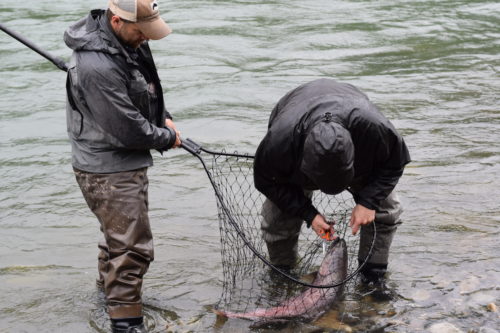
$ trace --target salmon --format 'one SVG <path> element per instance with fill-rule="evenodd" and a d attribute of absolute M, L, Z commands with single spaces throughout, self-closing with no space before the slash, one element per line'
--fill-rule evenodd
<path fill-rule="evenodd" d="M 235 312 L 227 312 L 219 310 L 215 310 L 215 314 L 230 318 L 241 318 L 254 320 L 266 318 L 275 319 L 290 319 L 294 318 L 306 321 L 312 321 L 317 319 L 327 311 L 343 292 L 343 284 L 337 287 L 327 288 L 319 288 L 309 287 L 300 294 L 285 301 L 276 307 L 264 308 L 258 308 L 253 311 L 241 313 Z M 346 279 L 347 273 L 347 247 L 344 239 L 338 239 L 335 244 L 328 250 L 321 264 L 318 272 L 312 284 L 318 286 L 335 284 Z"/>

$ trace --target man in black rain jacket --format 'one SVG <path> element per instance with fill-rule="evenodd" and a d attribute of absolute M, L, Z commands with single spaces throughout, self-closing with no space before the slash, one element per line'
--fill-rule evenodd
<path fill-rule="evenodd" d="M 351 215 L 350 224 L 355 235 L 362 226 L 358 259 L 361 263 L 367 257 L 372 239 L 372 221 L 376 223 L 377 235 L 373 252 L 362 272 L 368 280 L 379 280 L 386 272 L 390 247 L 397 225 L 401 223 L 400 216 L 402 210 L 394 190 L 406 164 L 410 162 L 410 156 L 403 139 L 391 124 L 368 99 L 366 95 L 350 84 L 341 83 L 328 79 L 320 79 L 302 85 L 283 96 L 271 112 L 267 133 L 257 149 L 254 167 L 255 187 L 267 197 L 262 210 L 262 232 L 273 264 L 284 267 L 291 267 L 296 259 L 298 237 L 303 221 L 320 236 L 328 231 L 333 232 L 332 228 L 311 202 L 311 191 L 318 189 L 327 194 L 337 194 L 348 188 L 356 203 Z"/>

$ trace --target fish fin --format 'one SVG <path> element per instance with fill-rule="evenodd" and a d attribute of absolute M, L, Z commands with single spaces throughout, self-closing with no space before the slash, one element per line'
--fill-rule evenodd
<path fill-rule="evenodd" d="M 213 309 L 211 310 L 218 316 L 224 317 L 228 318 L 228 314 L 225 312 L 221 310 Z"/>

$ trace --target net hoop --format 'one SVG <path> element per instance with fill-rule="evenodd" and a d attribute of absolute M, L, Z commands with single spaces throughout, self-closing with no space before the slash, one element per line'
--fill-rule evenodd
<path fill-rule="evenodd" d="M 346 276 L 346 278 L 334 284 L 320 285 L 312 284 L 301 280 L 282 270 L 274 265 L 258 251 L 248 239 L 235 220 L 227 206 L 218 186 L 214 180 L 212 175 L 202 155 L 202 152 L 214 156 L 220 156 L 233 157 L 239 159 L 255 159 L 255 155 L 236 153 L 238 152 L 230 153 L 223 151 L 215 151 L 201 147 L 200 145 L 189 139 L 182 140 L 181 147 L 188 151 L 200 161 L 208 177 L 216 196 L 218 204 L 227 217 L 229 222 L 234 228 L 237 234 L 254 255 L 275 272 L 288 279 L 302 286 L 313 288 L 321 288 L 323 289 L 339 287 L 347 282 L 357 275 L 364 266 L 371 255 L 375 243 L 376 235 L 376 226 L 373 222 L 373 240 L 367 255 L 365 259 L 356 269 Z"/>

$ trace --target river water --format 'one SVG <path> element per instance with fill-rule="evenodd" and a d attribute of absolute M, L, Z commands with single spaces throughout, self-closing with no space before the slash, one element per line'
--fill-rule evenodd
<path fill-rule="evenodd" d="M 367 93 L 404 136 L 413 158 L 398 186 L 405 209 L 404 224 L 399 229 L 392 247 L 388 285 L 398 296 L 384 303 L 365 298 L 369 310 L 352 314 L 349 331 L 402 332 L 497 332 L 500 324 L 499 312 L 491 311 L 493 304 L 500 306 L 500 104 L 500 3 L 495 1 L 431 0 L 332 1 L 208 1 L 178 0 L 161 2 L 162 15 L 175 31 L 168 38 L 150 43 L 165 90 L 166 103 L 183 135 L 211 147 L 252 153 L 265 133 L 268 115 L 276 101 L 292 87 L 323 76 L 354 84 Z M 70 167 L 70 146 L 66 136 L 64 73 L 7 35 L 0 34 L 0 332 L 107 332 L 109 323 L 95 287 L 98 225 L 80 194 Z M 243 320 L 218 321 L 210 309 L 220 299 L 222 272 L 215 196 L 199 162 L 182 150 L 154 155 L 155 165 L 150 171 L 150 214 L 155 240 L 155 259 L 145 279 L 146 324 L 154 332 L 248 332 L 250 323 Z M 106 1 L 1 0 L 0 21 L 56 55 L 68 60 L 70 53 L 61 39 L 65 28 L 93 8 L 105 7 Z M 327 320 L 315 324 L 286 327 L 285 332 L 333 332 L 334 325 Z"/>

